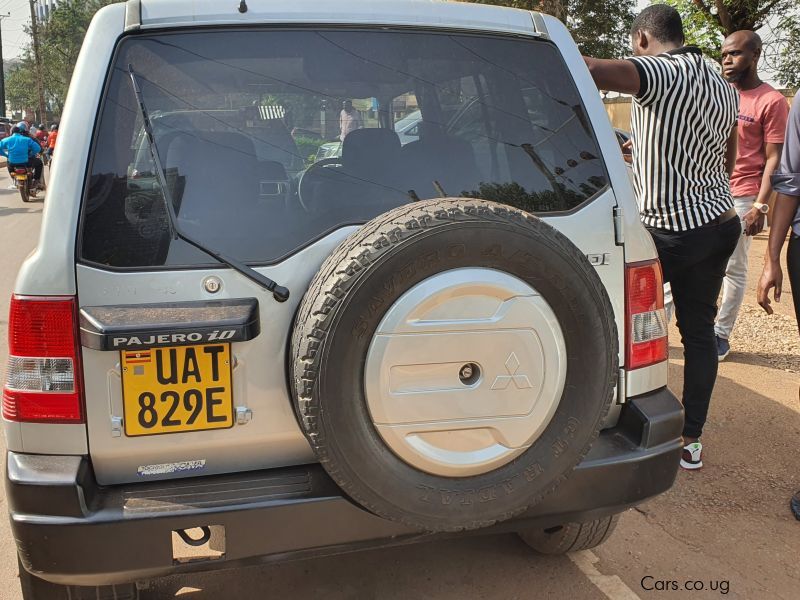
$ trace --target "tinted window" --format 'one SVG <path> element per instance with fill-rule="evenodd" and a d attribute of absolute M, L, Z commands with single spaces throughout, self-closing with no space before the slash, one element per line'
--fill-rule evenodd
<path fill-rule="evenodd" d="M 118 267 L 182 266 L 209 263 L 209 258 L 187 244 L 169 239 L 164 204 L 127 69 L 130 64 L 137 74 L 150 115 L 171 198 L 184 230 L 214 249 L 250 263 L 275 262 L 340 226 L 363 223 L 401 204 L 444 195 L 486 198 L 536 212 L 569 210 L 581 204 L 607 185 L 604 167 L 577 91 L 556 49 L 548 42 L 467 35 L 381 31 L 264 31 L 202 31 L 130 38 L 122 42 L 115 59 L 97 131 L 83 211 L 82 257 L 88 261 Z"/>

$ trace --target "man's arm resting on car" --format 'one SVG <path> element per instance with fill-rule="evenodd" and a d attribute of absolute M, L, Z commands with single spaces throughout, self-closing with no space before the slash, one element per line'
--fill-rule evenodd
<path fill-rule="evenodd" d="M 589 57 L 584 57 L 585 62 L 596 85 L 601 90 L 637 95 L 640 90 L 641 84 L 639 72 L 633 63 L 627 60 L 619 60 L 597 59 Z"/>

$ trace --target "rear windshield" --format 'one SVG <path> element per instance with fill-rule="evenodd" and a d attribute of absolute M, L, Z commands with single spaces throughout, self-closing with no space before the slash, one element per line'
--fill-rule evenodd
<path fill-rule="evenodd" d="M 169 236 L 164 201 L 128 72 L 129 64 L 136 73 L 150 115 L 171 198 L 183 230 L 212 249 L 252 264 L 274 263 L 339 227 L 364 223 L 394 207 L 424 199 L 455 196 L 484 198 L 538 213 L 571 210 L 607 186 L 605 168 L 577 90 L 556 48 L 548 42 L 497 37 L 399 31 L 306 30 L 214 31 L 129 37 L 119 46 L 97 129 L 84 201 L 81 252 L 83 260 L 112 267 L 190 266 L 209 263 L 207 255 Z"/>

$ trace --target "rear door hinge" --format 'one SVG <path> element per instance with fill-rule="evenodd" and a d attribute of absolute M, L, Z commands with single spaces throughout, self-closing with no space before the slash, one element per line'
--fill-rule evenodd
<path fill-rule="evenodd" d="M 613 215 L 615 235 L 615 244 L 618 246 L 624 246 L 624 213 L 622 207 L 616 206 L 613 210 Z"/>

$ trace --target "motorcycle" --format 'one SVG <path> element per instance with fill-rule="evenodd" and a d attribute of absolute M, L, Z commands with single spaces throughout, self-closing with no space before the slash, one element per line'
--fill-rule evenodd
<path fill-rule="evenodd" d="M 32 167 L 18 167 L 13 170 L 11 175 L 20 194 L 23 202 L 29 202 L 36 197 L 38 191 L 37 187 L 33 184 L 33 176 L 34 172 Z"/>

